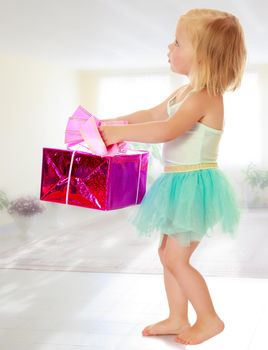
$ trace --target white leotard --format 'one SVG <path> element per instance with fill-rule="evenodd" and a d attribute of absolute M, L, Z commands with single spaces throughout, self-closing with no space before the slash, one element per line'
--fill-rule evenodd
<path fill-rule="evenodd" d="M 162 161 L 163 165 L 180 164 L 193 164 L 217 162 L 218 150 L 219 142 L 221 138 L 223 131 L 208 126 L 200 122 L 197 122 L 194 127 L 184 133 L 176 138 L 163 144 L 162 155 Z M 184 100 L 171 105 L 172 97 L 167 106 L 169 118 L 176 112 Z"/>

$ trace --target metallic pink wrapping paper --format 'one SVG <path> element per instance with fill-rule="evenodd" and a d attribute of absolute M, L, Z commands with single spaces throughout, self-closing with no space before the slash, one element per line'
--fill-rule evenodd
<path fill-rule="evenodd" d="M 129 150 L 125 153 L 121 154 L 101 156 L 88 153 L 88 152 L 49 148 L 43 148 L 43 154 L 42 171 L 40 195 L 41 200 L 85 207 L 102 210 L 109 210 L 122 208 L 140 203 L 146 191 L 146 182 L 149 152 L 140 150 Z"/>

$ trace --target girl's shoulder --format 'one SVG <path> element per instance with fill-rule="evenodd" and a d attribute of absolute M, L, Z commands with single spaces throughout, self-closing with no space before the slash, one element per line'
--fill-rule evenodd
<path fill-rule="evenodd" d="M 187 84 L 180 87 L 176 90 L 172 96 L 169 101 L 170 105 L 180 103 L 186 105 L 195 105 L 204 110 L 204 113 L 216 109 L 223 108 L 223 95 L 210 95 L 207 90 L 208 89 L 203 89 L 199 91 L 195 91 L 191 86 L 192 85 Z"/>
<path fill-rule="evenodd" d="M 188 95 L 191 96 L 191 102 L 194 103 L 199 103 L 207 110 L 213 109 L 216 107 L 222 107 L 223 105 L 223 96 L 221 95 L 210 95 L 207 90 L 208 89 L 203 89 L 199 91 L 190 91 Z"/>
<path fill-rule="evenodd" d="M 223 95 L 213 95 L 215 96 L 210 95 L 206 89 L 198 91 L 190 90 L 189 89 L 184 91 L 187 93 L 182 97 L 181 104 L 181 109 L 186 109 L 189 113 L 201 115 L 199 121 L 205 124 L 210 127 L 217 129 L 223 129 L 224 120 Z"/>

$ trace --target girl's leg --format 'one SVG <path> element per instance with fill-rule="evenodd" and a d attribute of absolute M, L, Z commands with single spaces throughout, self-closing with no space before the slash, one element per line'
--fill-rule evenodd
<path fill-rule="evenodd" d="M 155 324 L 147 326 L 143 331 L 143 335 L 176 334 L 185 327 L 189 327 L 190 325 L 188 318 L 188 300 L 184 294 L 178 283 L 173 275 L 165 266 L 163 258 L 164 258 L 167 235 L 164 235 L 161 246 L 159 249 L 160 260 L 163 265 L 164 271 L 164 280 L 166 293 L 168 301 L 169 309 L 169 317 L 166 319 Z M 190 249 L 192 253 L 197 246 L 197 243 L 193 242 Z"/>
<path fill-rule="evenodd" d="M 178 333 L 177 341 L 186 344 L 197 344 L 221 332 L 224 328 L 224 324 L 217 315 L 212 302 L 205 280 L 197 270 L 189 264 L 189 260 L 192 253 L 190 247 L 185 247 L 179 244 L 179 242 L 170 236 L 167 239 L 164 259 L 166 267 L 173 275 L 177 281 L 185 295 L 191 303 L 196 311 L 197 317 L 196 323 L 193 326 Z"/>

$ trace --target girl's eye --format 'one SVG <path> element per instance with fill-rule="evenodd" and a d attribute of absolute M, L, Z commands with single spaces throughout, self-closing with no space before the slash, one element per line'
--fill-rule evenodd
<path fill-rule="evenodd" d="M 179 47 L 179 44 L 177 40 L 175 40 L 175 46 Z"/>

